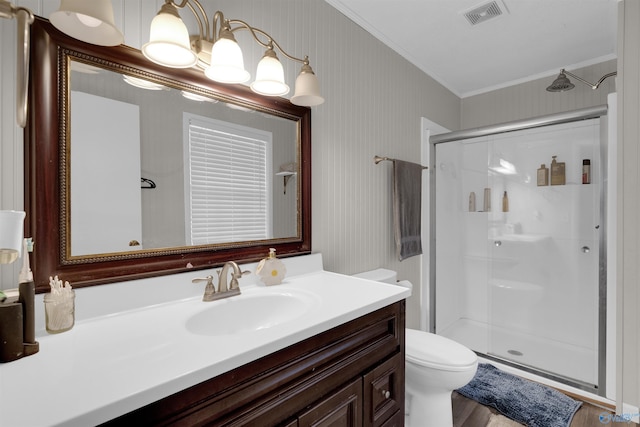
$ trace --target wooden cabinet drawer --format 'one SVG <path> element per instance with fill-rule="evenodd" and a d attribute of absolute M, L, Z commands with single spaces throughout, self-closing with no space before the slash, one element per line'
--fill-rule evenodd
<path fill-rule="evenodd" d="M 382 427 L 405 427 L 404 411 L 397 411 L 392 417 L 382 424 Z"/>
<path fill-rule="evenodd" d="M 364 425 L 377 427 L 382 425 L 397 412 L 403 413 L 404 409 L 404 357 L 403 353 L 398 353 L 369 372 L 364 377 L 364 412 L 365 416 Z"/>
<path fill-rule="evenodd" d="M 305 413 L 300 416 L 298 420 L 298 427 L 328 427 L 333 426 L 358 427 L 362 425 L 362 380 L 359 378 L 333 395 L 319 403 Z"/>

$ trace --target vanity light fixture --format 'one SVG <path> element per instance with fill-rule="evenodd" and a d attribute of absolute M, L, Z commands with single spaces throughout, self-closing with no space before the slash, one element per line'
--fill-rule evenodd
<path fill-rule="evenodd" d="M 320 93 L 318 80 L 309 64 L 308 55 L 300 59 L 289 54 L 267 33 L 241 20 L 226 20 L 222 12 L 216 11 L 211 22 L 207 16 L 203 7 L 198 0 L 184 0 L 180 1 L 167 0 L 151 23 L 149 42 L 142 47 L 143 54 L 150 60 L 163 66 L 179 68 L 188 68 L 195 65 L 204 70 L 205 75 L 215 81 L 223 83 L 244 83 L 250 79 L 250 74 L 245 70 L 242 52 L 234 36 L 234 32 L 241 30 L 248 30 L 256 42 L 267 50 L 257 66 L 256 79 L 250 86 L 254 92 L 269 96 L 281 96 L 289 93 L 289 87 L 285 84 L 283 68 L 276 54 L 276 50 L 292 61 L 301 63 L 302 67 L 295 84 L 295 92 L 290 102 L 297 105 L 312 106 L 322 104 L 324 100 Z M 194 14 L 199 28 L 199 34 L 190 41 L 188 31 L 177 11 L 186 7 Z"/>
<path fill-rule="evenodd" d="M 177 8 L 175 4 L 167 2 L 163 5 L 158 13 L 153 19 L 150 26 L 150 35 L 149 42 L 143 45 L 141 49 L 145 57 L 158 64 L 166 67 L 175 68 L 188 68 L 196 64 L 198 58 L 195 52 L 191 50 L 188 30 L 186 26 L 179 16 Z"/>
<path fill-rule="evenodd" d="M 570 90 L 574 88 L 575 86 L 569 79 L 566 75 L 568 75 L 585 84 L 589 86 L 594 90 L 597 89 L 604 80 L 609 77 L 615 76 L 618 74 L 615 71 L 607 74 L 600 78 L 597 83 L 593 84 L 566 70 L 562 69 L 557 77 L 550 86 L 545 89 L 550 92 L 561 92 Z"/>
<path fill-rule="evenodd" d="M 16 101 L 16 119 L 18 126 L 23 128 L 26 126 L 28 93 L 28 81 L 27 77 L 29 73 L 30 29 L 30 25 L 34 20 L 34 15 L 29 9 L 22 7 L 17 7 L 4 0 L 0 0 L 0 18 L 4 18 L 9 19 L 16 18 L 17 22 L 17 52 L 16 71 L 17 81 L 16 88 L 17 92 Z"/>
<path fill-rule="evenodd" d="M 123 35 L 115 24 L 113 8 L 111 0 L 61 0 L 60 5 L 58 10 L 49 16 L 50 22 L 58 29 L 68 35 L 82 41 L 93 44 L 103 46 L 115 46 L 123 43 L 124 39 Z"/>

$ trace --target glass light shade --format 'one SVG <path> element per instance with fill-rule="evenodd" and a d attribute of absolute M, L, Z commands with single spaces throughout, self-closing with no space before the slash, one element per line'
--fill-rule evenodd
<path fill-rule="evenodd" d="M 214 44 L 211 50 L 211 62 L 208 68 L 205 69 L 205 75 L 212 80 L 223 83 L 244 83 L 250 79 L 250 74 L 245 70 L 242 52 L 237 43 L 233 40 L 226 38 L 220 38 Z"/>
<path fill-rule="evenodd" d="M 185 24 L 180 18 L 170 13 L 166 13 L 161 10 L 153 19 L 150 28 L 150 33 L 149 42 L 143 45 L 141 50 L 146 58 L 160 65 L 172 68 L 188 68 L 194 65 L 197 61 L 197 55 L 191 50 L 189 34 Z"/>
<path fill-rule="evenodd" d="M 211 98 L 201 95 L 186 91 L 182 90 L 181 93 L 184 98 L 194 101 L 199 102 L 205 102 L 216 103 L 219 102 L 215 99 Z"/>
<path fill-rule="evenodd" d="M 147 90 L 155 90 L 153 91 L 169 89 L 167 87 L 150 81 L 128 75 L 124 75 L 123 78 L 124 81 L 132 86 Z"/>
<path fill-rule="evenodd" d="M 123 35 L 115 24 L 113 9 L 111 0 L 94 0 L 90 1 L 82 0 L 61 0 L 59 9 L 51 14 L 49 18 L 52 24 L 61 31 L 70 36 L 82 41 L 96 45 L 107 46 L 114 46 L 123 43 L 124 39 Z"/>
<path fill-rule="evenodd" d="M 305 106 L 314 106 L 322 104 L 324 102 L 324 98 L 320 94 L 320 89 L 318 79 L 312 71 L 306 71 L 303 65 L 303 69 L 296 79 L 294 96 L 291 98 L 291 102 L 296 105 Z"/>
<path fill-rule="evenodd" d="M 256 79 L 250 86 L 253 91 L 259 94 L 270 96 L 279 96 L 287 94 L 289 92 L 289 88 L 284 81 L 284 72 L 283 67 L 273 51 L 269 50 L 258 64 L 256 74 Z"/>
<path fill-rule="evenodd" d="M 6 264 L 14 262 L 16 259 L 20 257 L 22 247 L 23 233 L 23 222 L 26 215 L 24 211 L 18 211 L 4 210 L 0 212 L 0 264 Z"/>

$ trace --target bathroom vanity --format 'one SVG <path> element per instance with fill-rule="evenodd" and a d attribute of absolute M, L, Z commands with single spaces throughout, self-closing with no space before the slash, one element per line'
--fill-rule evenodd
<path fill-rule="evenodd" d="M 335 425 L 346 426 L 402 426 L 404 419 L 404 347 L 404 302 L 398 302 L 298 343 L 125 415 L 105 424 L 106 426 L 161 425 L 193 426 L 198 425 L 311 426 Z"/>
<path fill-rule="evenodd" d="M 281 426 L 328 425 L 385 426 L 402 425 L 404 416 L 404 356 L 405 300 L 411 293 L 405 288 L 324 271 L 320 254 L 283 259 L 289 274 L 281 286 L 263 286 L 254 273 L 240 279 L 241 295 L 211 302 L 203 302 L 204 283 L 190 283 L 201 271 L 80 289 L 76 289 L 76 324 L 70 331 L 50 336 L 44 331 L 43 309 L 37 311 L 37 337 L 41 349 L 38 354 L 0 366 L 0 400 L 2 404 L 2 424 L 13 426 L 162 425 L 232 425 Z M 241 269 L 255 271 L 256 264 L 244 264 Z M 42 307 L 42 294 L 36 295 L 36 307 Z"/>

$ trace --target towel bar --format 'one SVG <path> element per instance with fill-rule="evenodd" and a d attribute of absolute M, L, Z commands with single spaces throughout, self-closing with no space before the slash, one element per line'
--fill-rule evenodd
<path fill-rule="evenodd" d="M 374 163 L 377 164 L 381 162 L 382 161 L 390 161 L 395 162 L 397 159 L 375 155 L 374 158 Z M 428 169 L 428 167 L 426 166 L 422 166 L 423 169 Z"/>

